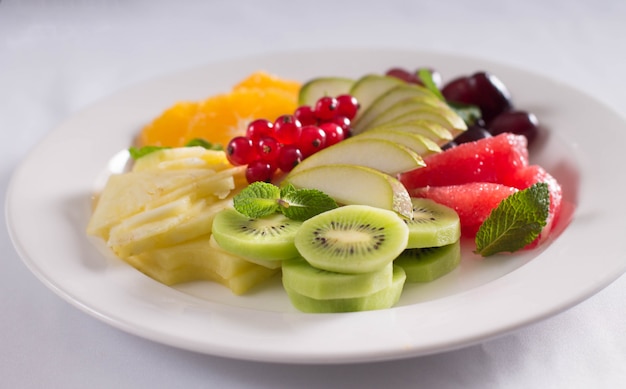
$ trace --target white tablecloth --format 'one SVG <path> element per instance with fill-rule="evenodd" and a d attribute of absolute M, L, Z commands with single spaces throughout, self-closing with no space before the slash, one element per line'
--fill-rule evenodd
<path fill-rule="evenodd" d="M 216 61 L 265 52 L 312 48 L 383 47 L 443 51 L 492 59 L 534 71 L 581 88 L 626 117 L 626 3 L 621 0 L 493 1 L 318 1 L 314 2 L 258 1 L 85 1 L 1 0 L 0 5 L 0 169 L 3 204 L 11 173 L 28 153 L 59 122 L 93 102 L 128 85 L 174 71 Z M 145 340 L 115 329 L 74 308 L 51 292 L 26 269 L 12 246 L 4 224 L 0 236 L 0 388 L 164 388 L 168 387 L 271 388 L 319 387 L 390 388 L 626 388 L 626 275 L 570 310 L 500 338 L 460 350 L 424 357 L 380 363 L 331 366 L 283 365 L 232 360 L 184 351 Z"/>

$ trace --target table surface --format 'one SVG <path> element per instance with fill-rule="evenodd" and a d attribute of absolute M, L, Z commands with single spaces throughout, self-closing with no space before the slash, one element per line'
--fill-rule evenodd
<path fill-rule="evenodd" d="M 626 3 L 620 0 L 494 1 L 343 1 L 292 2 L 272 1 L 205 2 L 199 1 L 103 1 L 97 2 L 0 0 L 0 181 L 3 204 L 11 174 L 30 150 L 65 118 L 117 90 L 154 77 L 206 63 L 267 52 L 298 49 L 383 47 L 465 54 L 515 65 L 576 86 L 626 117 L 626 52 L 622 37 L 626 36 Z M 148 341 L 120 331 L 74 308 L 46 288 L 21 262 L 2 223 L 0 237 L 0 372 L 2 388 L 158 388 L 162 387 L 281 388 L 305 387 L 552 388 L 622 388 L 626 379 L 626 275 L 592 297 L 565 312 L 502 337 L 456 351 L 398 361 L 334 366 L 285 365 L 234 360 L 193 353 Z"/>

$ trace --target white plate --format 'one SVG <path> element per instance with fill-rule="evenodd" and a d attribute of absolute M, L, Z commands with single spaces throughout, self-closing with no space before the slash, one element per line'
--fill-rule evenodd
<path fill-rule="evenodd" d="M 57 128 L 37 147 L 15 172 L 7 197 L 7 223 L 16 248 L 31 271 L 58 295 L 86 312 L 118 328 L 155 341 L 198 352 L 243 359 L 295 363 L 339 363 L 396 359 L 439 352 L 462 347 L 495 337 L 563 311 L 602 289 L 626 270 L 626 260 L 621 243 L 626 226 L 624 193 L 626 178 L 616 170 L 622 166 L 622 148 L 626 141 L 626 123 L 618 115 L 579 91 L 537 75 L 503 65 L 470 58 L 431 53 L 385 50 L 340 50 L 294 53 L 278 53 L 214 64 L 165 77 L 124 90 L 80 112 Z M 548 133 L 532 151 L 532 160 L 541 164 L 563 183 L 566 203 L 572 206 L 560 223 L 561 234 L 539 250 L 516 255 L 481 259 L 474 256 L 466 246 L 461 267 L 443 278 L 425 286 L 408 286 L 397 308 L 360 313 L 315 315 L 299 313 L 291 307 L 277 280 L 247 297 L 235 297 L 222 286 L 204 282 L 169 288 L 147 278 L 108 253 L 101 242 L 87 239 L 84 232 L 90 213 L 90 196 L 113 154 L 127 147 L 141 126 L 177 100 L 196 100 L 227 89 L 253 71 L 261 68 L 284 77 L 304 80 L 323 75 L 357 76 L 372 72 L 382 72 L 395 64 L 412 68 L 424 65 L 436 67 L 446 78 L 487 69 L 501 78 L 511 89 L 517 106 L 537 113 Z"/>

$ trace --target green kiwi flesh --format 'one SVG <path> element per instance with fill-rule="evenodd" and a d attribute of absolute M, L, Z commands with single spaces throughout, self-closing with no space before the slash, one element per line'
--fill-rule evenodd
<path fill-rule="evenodd" d="M 393 264 L 389 263 L 381 270 L 368 273 L 353 274 L 332 272 L 315 268 L 302 258 L 282 261 L 282 282 L 284 287 L 304 296 L 316 299 L 334 299 L 362 297 L 390 287 L 392 283 Z"/>
<path fill-rule="evenodd" d="M 366 296 L 351 298 L 325 299 L 317 299 L 305 296 L 285 287 L 288 296 L 293 306 L 302 312 L 311 313 L 327 313 L 352 312 L 374 310 L 391 308 L 399 301 L 406 278 L 406 274 L 402 268 L 398 266 L 393 266 L 393 273 L 391 286 Z"/>
<path fill-rule="evenodd" d="M 262 218 L 254 219 L 246 216 L 231 208 L 227 208 L 216 214 L 212 227 L 212 233 L 217 243 L 223 250 L 242 257 L 270 261 L 277 261 L 299 257 L 298 252 L 294 244 L 294 236 L 303 223 L 290 219 L 283 215 L 278 213 Z"/>
<path fill-rule="evenodd" d="M 320 214 L 303 222 L 295 237 L 295 245 L 301 255 L 314 267 L 325 270 L 342 273 L 365 273 L 377 271 L 382 269 L 396 258 L 407 246 L 408 238 L 408 226 L 395 212 L 364 205 L 346 205 Z"/>
<path fill-rule="evenodd" d="M 437 247 L 451 244 L 459 240 L 461 235 L 460 219 L 456 211 L 446 206 L 439 204 L 432 200 L 421 198 L 410 198 L 413 205 L 413 220 L 404 219 L 409 228 L 409 235 L 407 248 L 416 248 Z"/>
<path fill-rule="evenodd" d="M 394 264 L 401 267 L 405 270 L 407 279 L 406 282 L 413 283 L 420 283 L 429 282 L 448 274 L 458 266 L 461 260 L 460 240 L 456 242 L 445 246 L 435 247 L 406 249 L 394 262 Z"/>

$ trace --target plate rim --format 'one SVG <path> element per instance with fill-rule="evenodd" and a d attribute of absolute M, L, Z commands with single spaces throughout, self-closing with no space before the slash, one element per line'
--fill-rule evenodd
<path fill-rule="evenodd" d="M 62 287 L 51 280 L 28 254 L 28 249 L 20 244 L 20 238 L 15 230 L 15 222 L 12 218 L 19 180 L 36 151 L 51 141 L 76 117 L 88 113 L 90 109 L 126 93 L 126 91 L 139 88 L 158 79 L 175 78 L 183 72 L 193 71 L 225 63 L 242 60 L 239 58 L 228 61 L 224 61 L 200 66 L 141 82 L 121 90 L 96 102 L 71 116 L 43 138 L 40 142 L 15 169 L 9 182 L 5 203 L 5 215 L 10 238 L 20 257 L 32 273 L 49 288 L 66 301 L 83 311 L 115 327 L 135 335 L 172 346 L 199 352 L 240 359 L 293 363 L 336 363 L 359 362 L 396 359 L 436 353 L 464 347 L 496 337 L 554 315 L 577 304 L 601 290 L 623 274 L 626 270 L 626 263 L 620 268 L 607 275 L 603 281 L 588 287 L 586 292 L 578 295 L 576 299 L 570 299 L 549 311 L 502 327 L 498 330 L 469 339 L 457 340 L 453 342 L 440 341 L 436 346 L 424 347 L 419 350 L 410 348 L 402 349 L 373 350 L 330 355 L 323 350 L 319 350 L 314 354 L 267 352 L 267 350 L 252 350 L 247 353 L 237 348 L 208 349 L 203 345 L 183 341 L 157 333 L 145 333 L 145 329 L 106 314 L 77 297 L 69 295 Z M 593 101 L 602 108 L 614 114 L 623 121 L 623 116 L 616 112 L 602 101 L 592 97 L 575 88 L 556 80 L 550 81 L 576 91 L 582 96 Z M 514 274 L 499 278 L 492 286 L 507 281 L 511 278 L 517 278 L 516 274 L 524 273 L 537 264 L 535 260 L 530 266 L 525 266 Z M 514 71 L 541 78 L 546 77 L 514 66 L 499 63 L 498 67 L 506 67 Z M 383 316 L 403 315 L 407 307 L 397 307 L 384 311 Z M 463 58 L 467 56 L 427 51 L 431 55 L 453 58 Z M 379 314 L 378 311 L 349 315 L 368 317 Z M 496 62 L 489 59 L 473 58 L 472 60 L 491 64 Z M 474 289 L 463 293 L 465 298 L 476 293 Z M 559 238 L 552 242 L 552 247 L 559 246 Z M 384 49 L 388 52 L 400 51 L 407 52 L 407 50 Z M 361 49 L 357 51 L 371 52 L 375 49 Z M 426 51 L 409 51 L 413 55 Z M 303 316 L 298 313 L 286 315 Z M 249 56 L 244 58 L 254 58 L 258 56 Z"/>

